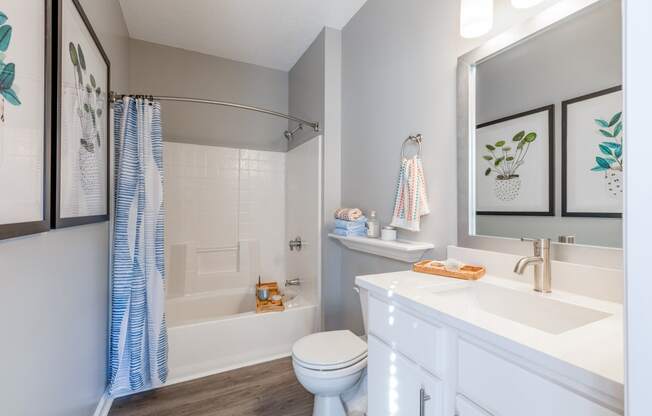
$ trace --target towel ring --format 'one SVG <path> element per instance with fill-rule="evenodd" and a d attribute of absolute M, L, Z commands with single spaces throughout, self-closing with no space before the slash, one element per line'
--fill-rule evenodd
<path fill-rule="evenodd" d="M 407 144 L 409 144 L 413 143 L 418 144 L 418 150 L 416 156 L 419 157 L 421 156 L 421 151 L 423 138 L 421 134 L 419 134 L 412 136 L 412 135 L 405 139 L 403 142 L 401 149 L 401 160 L 405 158 L 405 148 Z"/>

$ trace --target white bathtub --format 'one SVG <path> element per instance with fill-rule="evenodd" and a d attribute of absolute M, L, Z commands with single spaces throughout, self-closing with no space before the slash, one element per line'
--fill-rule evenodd
<path fill-rule="evenodd" d="M 168 299 L 166 303 L 167 311 L 169 346 L 169 383 L 175 383 L 278 358 L 289 355 L 294 342 L 304 336 L 319 331 L 319 314 L 317 306 L 312 305 L 298 306 L 282 312 L 259 314 L 255 314 L 255 299 L 253 294 L 246 291 L 232 291 L 225 293 L 215 293 L 199 294 Z"/>
<path fill-rule="evenodd" d="M 169 298 L 166 302 L 166 315 L 168 326 L 173 327 L 205 321 L 214 320 L 218 318 L 247 312 L 251 312 L 255 310 L 255 301 L 254 292 L 244 289 L 237 289 L 235 290 L 201 293 L 184 296 Z"/>

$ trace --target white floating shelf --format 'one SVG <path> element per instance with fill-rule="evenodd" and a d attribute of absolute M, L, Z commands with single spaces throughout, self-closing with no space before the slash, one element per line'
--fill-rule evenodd
<path fill-rule="evenodd" d="M 360 237 L 355 236 L 347 237 L 329 233 L 329 237 L 339 240 L 343 245 L 349 249 L 381 256 L 408 263 L 414 263 L 422 259 L 423 254 L 428 250 L 433 249 L 434 245 L 430 243 L 404 240 L 386 241 L 374 238 Z"/>

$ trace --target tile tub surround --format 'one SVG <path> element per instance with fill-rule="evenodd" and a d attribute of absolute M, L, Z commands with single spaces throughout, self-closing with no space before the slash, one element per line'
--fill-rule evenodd
<path fill-rule="evenodd" d="M 264 280 L 284 281 L 286 274 L 285 227 L 285 153 L 164 142 L 165 175 L 166 233 L 166 262 L 171 274 L 169 278 L 172 296 L 183 295 L 185 289 L 196 288 L 200 291 L 252 287 L 260 273 Z M 183 269 L 193 272 L 197 281 L 184 283 Z M 190 245 L 196 253 L 179 254 L 179 250 L 183 251 L 183 245 Z M 248 273 L 241 273 L 244 264 Z M 220 282 L 224 282 L 224 287 L 220 287 Z"/>
<path fill-rule="evenodd" d="M 171 213 L 168 217 L 169 288 L 167 306 L 169 314 L 170 378 L 172 383 L 191 379 L 258 362 L 289 355 L 293 343 L 302 337 L 320 330 L 319 286 L 320 254 L 321 165 L 320 140 L 315 138 L 286 153 L 243 150 L 165 142 L 168 176 L 166 202 Z M 259 274 L 266 281 L 274 280 L 283 285 L 285 279 L 298 278 L 302 280 L 301 295 L 295 299 L 297 305 L 283 312 L 256 314 L 254 286 Z M 306 244 L 300 252 L 288 252 L 287 240 L 301 235 Z"/>
<path fill-rule="evenodd" d="M 623 336 L 623 312 L 620 304 L 554 290 L 545 297 L 603 312 L 611 316 L 555 335 L 491 314 L 473 306 L 472 301 L 459 298 L 454 302 L 427 291 L 438 285 L 448 285 L 459 280 L 427 275 L 408 271 L 356 277 L 356 283 L 369 291 L 371 295 L 383 301 L 402 305 L 424 317 L 433 319 L 503 350 L 507 350 L 553 375 L 564 379 L 577 388 L 596 392 L 615 407 L 622 406 L 624 373 Z M 523 283 L 487 275 L 478 283 L 486 283 L 530 294 L 532 290 L 531 282 Z"/>

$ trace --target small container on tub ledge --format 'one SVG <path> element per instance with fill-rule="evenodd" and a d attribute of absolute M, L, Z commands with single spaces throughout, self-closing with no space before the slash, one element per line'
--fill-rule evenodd
<path fill-rule="evenodd" d="M 285 306 L 281 296 L 279 299 L 280 294 L 277 282 L 262 283 L 260 281 L 256 286 L 256 313 L 277 312 L 285 311 Z M 265 291 L 267 296 L 261 296 Z"/>

